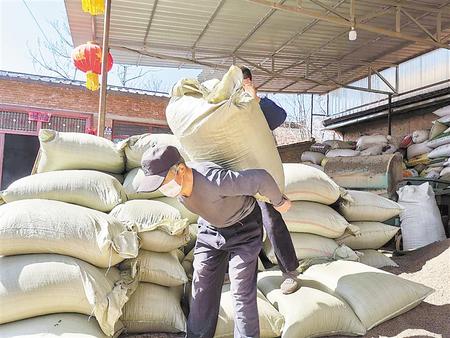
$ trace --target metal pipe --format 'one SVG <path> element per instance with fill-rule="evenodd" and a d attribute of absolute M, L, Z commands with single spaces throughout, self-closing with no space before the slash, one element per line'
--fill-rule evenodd
<path fill-rule="evenodd" d="M 107 63 L 109 51 L 108 43 L 109 39 L 110 22 L 111 10 L 111 0 L 105 0 L 105 9 L 104 24 L 103 39 L 102 52 L 101 87 L 99 102 L 99 109 L 98 120 L 97 135 L 101 137 L 105 137 L 104 136 L 106 109 L 107 82 Z"/>
<path fill-rule="evenodd" d="M 392 94 L 389 94 L 388 97 L 388 135 L 391 136 L 391 131 L 392 107 Z"/>
<path fill-rule="evenodd" d="M 310 125 L 310 130 L 311 140 L 313 137 L 313 113 L 314 103 L 313 98 L 314 100 L 314 94 L 311 94 L 311 108 Z"/>

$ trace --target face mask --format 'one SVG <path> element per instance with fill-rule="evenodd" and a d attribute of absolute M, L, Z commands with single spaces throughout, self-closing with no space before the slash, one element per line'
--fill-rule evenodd
<path fill-rule="evenodd" d="M 172 198 L 176 197 L 181 193 L 182 187 L 181 185 L 180 185 L 173 179 L 166 184 L 160 187 L 159 190 L 162 194 L 168 197 L 172 197 Z"/>

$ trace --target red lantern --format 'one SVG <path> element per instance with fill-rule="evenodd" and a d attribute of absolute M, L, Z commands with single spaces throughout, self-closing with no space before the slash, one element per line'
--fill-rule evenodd
<path fill-rule="evenodd" d="M 93 42 L 89 42 L 75 48 L 72 53 L 72 59 L 76 68 L 86 73 L 86 87 L 90 90 L 94 91 L 99 89 L 98 75 L 101 74 L 102 50 L 100 46 Z M 107 71 L 111 70 L 113 63 L 112 55 L 108 53 Z"/>

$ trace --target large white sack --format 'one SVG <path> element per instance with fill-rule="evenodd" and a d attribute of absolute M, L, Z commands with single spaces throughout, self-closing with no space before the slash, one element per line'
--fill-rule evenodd
<path fill-rule="evenodd" d="M 443 179 L 447 179 L 446 180 L 450 179 L 450 167 L 449 166 L 445 167 L 440 173 L 440 177 Z"/>
<path fill-rule="evenodd" d="M 187 219 L 190 224 L 194 224 L 197 223 L 199 216 L 193 213 L 189 210 L 181 203 L 179 202 L 177 198 L 166 197 L 163 197 L 154 199 L 155 201 L 159 201 L 167 204 L 177 209 L 180 213 L 182 218 Z"/>
<path fill-rule="evenodd" d="M 429 140 L 431 140 L 437 137 L 442 134 L 442 133 L 447 132 L 448 127 L 446 124 L 440 123 L 440 122 L 436 120 L 437 121 L 433 121 L 433 124 L 431 128 L 430 133 Z"/>
<path fill-rule="evenodd" d="M 439 137 L 434 139 L 427 142 L 427 146 L 433 149 L 443 145 L 448 144 L 450 143 L 450 134 L 446 133 L 444 133 Z"/>
<path fill-rule="evenodd" d="M 443 107 L 438 109 L 433 112 L 433 114 L 434 114 L 441 117 L 444 116 L 449 115 L 450 113 L 450 105 Z"/>
<path fill-rule="evenodd" d="M 410 159 L 417 156 L 428 153 L 433 149 L 427 146 L 427 141 L 424 142 L 410 145 L 407 149 L 407 158 Z"/>
<path fill-rule="evenodd" d="M 301 161 L 304 162 L 310 162 L 315 164 L 320 165 L 322 160 L 326 157 L 325 156 L 323 153 L 308 151 L 306 151 L 302 153 L 301 157 Z"/>
<path fill-rule="evenodd" d="M 128 259 L 121 263 L 119 267 L 122 270 L 132 270 L 140 282 L 145 282 L 152 283 L 164 286 L 177 286 L 182 285 L 188 281 L 186 274 L 178 258 L 176 251 L 169 252 L 165 253 L 153 252 L 145 250 L 140 250 L 138 256 L 134 259 Z"/>
<path fill-rule="evenodd" d="M 353 222 L 352 225 L 358 226 L 360 230 L 360 234 L 356 236 L 347 233 L 342 236 L 336 240 L 337 243 L 346 245 L 352 249 L 356 250 L 363 249 L 378 249 L 380 248 L 392 239 L 399 230 L 399 228 L 382 223 L 378 222 Z"/>
<path fill-rule="evenodd" d="M 446 237 L 440 213 L 435 198 L 434 191 L 428 182 L 417 186 L 409 185 L 402 187 L 398 190 L 399 202 L 405 209 L 400 215 L 403 245 L 404 250 L 409 250 L 416 249 L 437 241 L 444 240 Z"/>
<path fill-rule="evenodd" d="M 450 144 L 445 144 L 436 148 L 429 152 L 428 157 L 431 159 L 441 157 L 450 157 Z"/>
<path fill-rule="evenodd" d="M 351 308 L 345 302 L 334 296 L 320 290 L 311 287 L 300 280 L 302 287 L 293 294 L 285 295 L 281 293 L 280 286 L 283 279 L 280 271 L 267 271 L 258 274 L 258 287 L 285 318 L 285 324 L 283 329 L 282 338 L 296 338 L 319 337 L 331 335 L 364 335 L 367 331 Z"/>
<path fill-rule="evenodd" d="M 5 338 L 92 338 L 106 338 L 111 337 L 104 334 L 95 319 L 85 315 L 73 313 L 60 313 L 56 314 L 46 315 L 27 319 L 0 325 L 0 337 Z"/>
<path fill-rule="evenodd" d="M 163 230 L 157 230 L 147 231 L 139 233 L 141 244 L 141 248 L 147 250 L 155 252 L 169 252 L 182 247 L 188 243 L 190 238 L 189 227 L 186 227 L 182 233 L 176 235 L 172 235 Z"/>
<path fill-rule="evenodd" d="M 163 332 L 173 333 L 186 331 L 186 319 L 181 308 L 180 303 L 182 292 L 179 287 L 171 288 L 150 283 L 140 283 L 136 290 L 130 298 L 130 299 L 124 307 L 121 319 L 128 333 L 140 333 Z"/>
<path fill-rule="evenodd" d="M 284 318 L 269 302 L 259 290 L 257 292 L 257 303 L 259 319 L 260 333 L 260 338 L 272 338 L 280 336 L 284 323 Z M 233 306 L 233 297 L 230 288 L 230 283 L 222 286 L 222 292 L 220 302 L 220 306 L 217 325 L 214 338 L 234 338 L 234 322 L 235 314 Z"/>
<path fill-rule="evenodd" d="M 339 157 L 351 157 L 358 156 L 360 155 L 360 151 L 348 149 L 334 149 L 332 150 L 331 150 L 326 153 L 326 157 L 330 158 Z"/>
<path fill-rule="evenodd" d="M 335 210 L 328 206 L 313 202 L 296 201 L 292 203 L 291 208 L 285 213 L 282 216 L 290 232 L 309 233 L 330 238 L 336 238 L 341 236 L 348 227 L 351 232 L 358 232 L 357 228 L 353 227 Z"/>
<path fill-rule="evenodd" d="M 138 255 L 138 239 L 135 231 L 129 229 L 115 218 L 101 212 L 72 204 L 56 201 L 36 199 L 17 201 L 0 206 L 0 255 L 13 255 L 39 253 L 55 253 L 75 257 L 100 267 L 106 267 L 117 264 L 125 258 L 132 258 Z"/>
<path fill-rule="evenodd" d="M 323 289 L 333 293 L 347 302 L 366 328 L 368 330 L 388 320 L 406 312 L 417 306 L 424 299 L 435 290 L 425 286 L 399 277 L 389 273 L 357 262 L 345 261 L 336 261 L 331 263 L 315 265 L 309 268 L 304 274 L 306 278 L 311 278 L 322 285 Z"/>
<path fill-rule="evenodd" d="M 437 121 L 448 126 L 450 125 L 450 114 L 443 116 L 438 119 Z"/>
<path fill-rule="evenodd" d="M 130 276 L 124 272 L 120 273 L 117 269 L 111 268 L 106 272 L 78 259 L 62 255 L 48 254 L 36 254 L 34 255 L 22 255 L 7 257 L 0 257 L 0 270 L 2 274 L 0 281 L 0 296 L 2 308 L 9 311 L 0 311 L 0 324 L 11 322 L 32 317 L 54 313 L 71 312 L 89 315 L 94 315 L 104 333 L 111 335 L 117 331 L 117 323 L 122 313 L 122 308 L 128 300 L 135 285 Z"/>
<path fill-rule="evenodd" d="M 356 149 L 361 151 L 366 149 L 374 145 L 384 145 L 388 144 L 388 137 L 384 135 L 369 135 L 367 136 L 362 136 L 357 140 Z"/>
<path fill-rule="evenodd" d="M 415 144 L 422 143 L 428 140 L 430 131 L 428 130 L 415 130 L 412 135 L 412 139 Z"/>
<path fill-rule="evenodd" d="M 316 235 L 303 233 L 290 233 L 298 261 L 301 260 L 311 258 L 320 258 L 343 259 L 357 260 L 359 258 L 354 251 L 345 246 L 339 246 L 334 240 L 324 237 Z M 277 261 L 273 247 L 268 238 L 263 244 L 264 250 L 268 258 L 273 264 L 277 264 Z"/>
<path fill-rule="evenodd" d="M 361 151 L 360 156 L 373 156 L 380 155 L 382 152 L 384 145 L 385 144 L 380 144 L 382 145 L 374 145 L 370 146 L 364 150 Z"/>
<path fill-rule="evenodd" d="M 228 169 L 239 170 L 258 168 L 267 170 L 275 180 L 281 191 L 284 187 L 284 176 L 280 157 L 272 134 L 258 103 L 242 90 L 242 70 L 238 67 L 232 66 L 219 84 L 211 92 L 195 80 L 182 80 L 177 83 L 172 90 L 172 96 L 166 110 L 166 115 L 169 126 L 179 140 L 189 157 L 194 161 L 210 161 L 218 164 Z"/>
<path fill-rule="evenodd" d="M 140 168 L 136 168 L 126 173 L 123 185 L 124 190 L 129 200 L 136 199 L 152 199 L 165 196 L 158 190 L 151 192 L 138 192 L 138 189 L 142 181 L 145 176 L 144 171 Z"/>
<path fill-rule="evenodd" d="M 351 190 L 347 190 L 343 197 L 339 203 L 339 212 L 344 216 L 347 221 L 374 221 L 383 222 L 399 215 L 402 209 L 402 207 L 396 202 L 370 192 Z"/>
<path fill-rule="evenodd" d="M 59 132 L 42 128 L 39 132 L 40 149 L 35 167 L 36 167 L 37 173 L 60 170 L 77 169 L 87 169 L 103 171 L 114 173 L 120 173 L 124 172 L 125 160 L 124 152 L 116 147 L 114 143 L 104 138 L 88 134 L 65 132 Z"/>
<path fill-rule="evenodd" d="M 76 204 L 100 211 L 107 212 L 111 210 L 117 205 L 125 202 L 127 198 L 122 186 L 118 180 L 110 175 L 101 172 L 88 170 L 65 170 L 42 173 L 24 177 L 14 182 L 5 190 L 1 192 L 0 196 L 7 203 L 19 200 L 30 199 L 43 199 L 54 200 Z"/>
<path fill-rule="evenodd" d="M 398 267 L 398 264 L 384 254 L 376 250 L 369 249 L 367 250 L 360 250 L 358 251 L 360 255 L 359 258 L 359 262 L 366 265 L 376 268 L 391 267 Z"/>
<path fill-rule="evenodd" d="M 283 166 L 285 177 L 285 195 L 292 201 L 302 200 L 307 201 L 316 202 L 329 205 L 337 201 L 341 193 L 341 190 L 338 185 L 327 176 L 324 172 L 312 167 L 306 165 L 294 163 L 285 163 Z"/>
<path fill-rule="evenodd" d="M 119 144 L 119 148 L 124 150 L 126 158 L 126 170 L 129 171 L 135 168 L 141 167 L 141 160 L 143 155 L 147 150 L 157 146 L 168 145 L 175 146 L 186 161 L 190 160 L 189 159 L 186 154 L 183 150 L 180 143 L 174 135 L 170 134 L 143 134 L 133 136 L 123 141 Z"/>

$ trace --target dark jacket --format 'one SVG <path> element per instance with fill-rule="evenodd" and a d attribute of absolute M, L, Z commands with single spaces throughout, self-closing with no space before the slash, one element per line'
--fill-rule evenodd
<path fill-rule="evenodd" d="M 280 126 L 286 120 L 287 114 L 285 110 L 279 106 L 274 102 L 266 97 L 260 99 L 260 107 L 264 115 L 271 130 L 273 130 Z"/>

